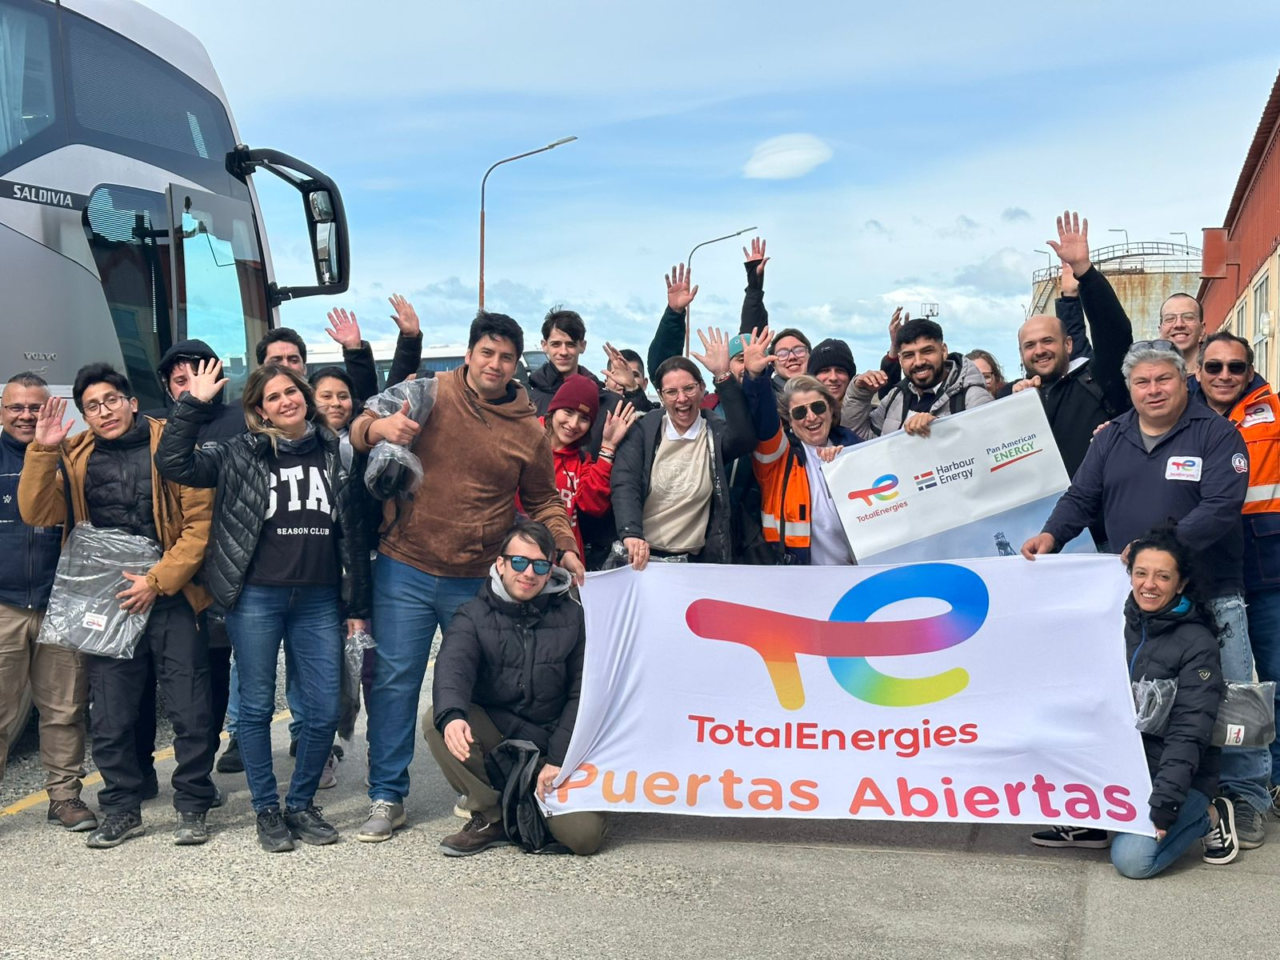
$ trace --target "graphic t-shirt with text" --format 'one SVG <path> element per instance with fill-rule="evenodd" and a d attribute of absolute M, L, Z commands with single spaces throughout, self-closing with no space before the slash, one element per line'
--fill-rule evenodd
<path fill-rule="evenodd" d="M 339 578 L 332 490 L 325 468 L 324 450 L 319 443 L 302 453 L 281 452 L 269 460 L 269 502 L 255 554 L 246 577 L 248 583 L 271 586 L 337 585 Z"/>

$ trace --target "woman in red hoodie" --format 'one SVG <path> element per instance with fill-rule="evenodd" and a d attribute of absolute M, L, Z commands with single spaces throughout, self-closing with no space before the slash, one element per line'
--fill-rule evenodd
<path fill-rule="evenodd" d="M 581 373 L 568 375 L 550 403 L 543 421 L 553 446 L 557 487 L 564 502 L 582 555 L 583 544 L 578 522 L 579 510 L 591 516 L 602 516 L 610 510 L 611 476 L 615 451 L 635 419 L 635 413 L 630 403 L 623 404 L 607 415 L 598 460 L 580 446 L 587 440 L 592 424 L 599 413 L 599 385 Z"/>

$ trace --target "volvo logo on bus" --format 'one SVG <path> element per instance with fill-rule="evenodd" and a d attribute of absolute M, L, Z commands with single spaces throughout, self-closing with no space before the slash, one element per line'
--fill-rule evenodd
<path fill-rule="evenodd" d="M 25 361 L 52 362 L 57 361 L 57 353 L 35 352 L 28 351 L 23 354 Z"/>

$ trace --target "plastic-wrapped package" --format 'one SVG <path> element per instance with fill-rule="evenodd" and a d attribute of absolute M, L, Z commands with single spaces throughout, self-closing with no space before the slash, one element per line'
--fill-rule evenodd
<path fill-rule="evenodd" d="M 1221 702 L 1213 733 L 1213 743 L 1218 746 L 1262 747 L 1272 743 L 1276 734 L 1275 709 L 1275 681 L 1250 683 L 1226 681 L 1226 694 Z"/>
<path fill-rule="evenodd" d="M 86 522 L 74 527 L 61 553 L 47 610 L 36 642 L 67 647 L 86 654 L 123 659 L 131 658 L 147 624 L 149 612 L 141 614 L 124 612 L 116 595 L 130 585 L 121 573 L 145 574 L 162 558 L 162 551 L 155 541 L 114 528 L 96 528 Z"/>
<path fill-rule="evenodd" d="M 622 541 L 614 541 L 609 554 L 600 568 L 607 571 L 624 567 L 630 564 L 629 554 L 625 545 Z M 657 563 L 689 563 L 689 554 L 681 554 L 670 556 L 656 556 L 651 554 L 648 562 Z"/>
<path fill-rule="evenodd" d="M 415 455 L 405 447 L 383 440 L 376 444 L 369 455 L 365 476 L 366 487 L 376 499 L 385 500 L 407 495 L 415 491 L 422 481 L 421 463 Z M 435 377 L 401 382 L 372 397 L 365 406 L 380 417 L 389 416 L 403 411 L 405 403 L 409 404 L 408 416 L 420 425 L 425 424 L 435 403 L 438 386 Z"/>
<path fill-rule="evenodd" d="M 1135 726 L 1139 731 L 1154 735 L 1161 735 L 1166 728 L 1177 690 L 1177 679 L 1163 679 L 1149 680 L 1144 678 L 1131 684 L 1137 716 Z"/>
<path fill-rule="evenodd" d="M 374 648 L 376 644 L 373 637 L 365 631 L 361 630 L 345 638 L 343 648 L 341 703 L 338 735 L 345 740 L 351 740 L 354 728 L 354 724 L 359 708 L 364 657 L 366 651 Z"/>

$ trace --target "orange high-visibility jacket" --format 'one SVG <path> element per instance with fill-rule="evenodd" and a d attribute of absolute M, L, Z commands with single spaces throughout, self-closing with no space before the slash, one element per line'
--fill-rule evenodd
<path fill-rule="evenodd" d="M 1229 419 L 1239 430 L 1248 447 L 1249 483 L 1242 514 L 1280 513 L 1280 399 L 1272 391 L 1268 384 L 1264 384 L 1243 397 L 1229 415 Z"/>

